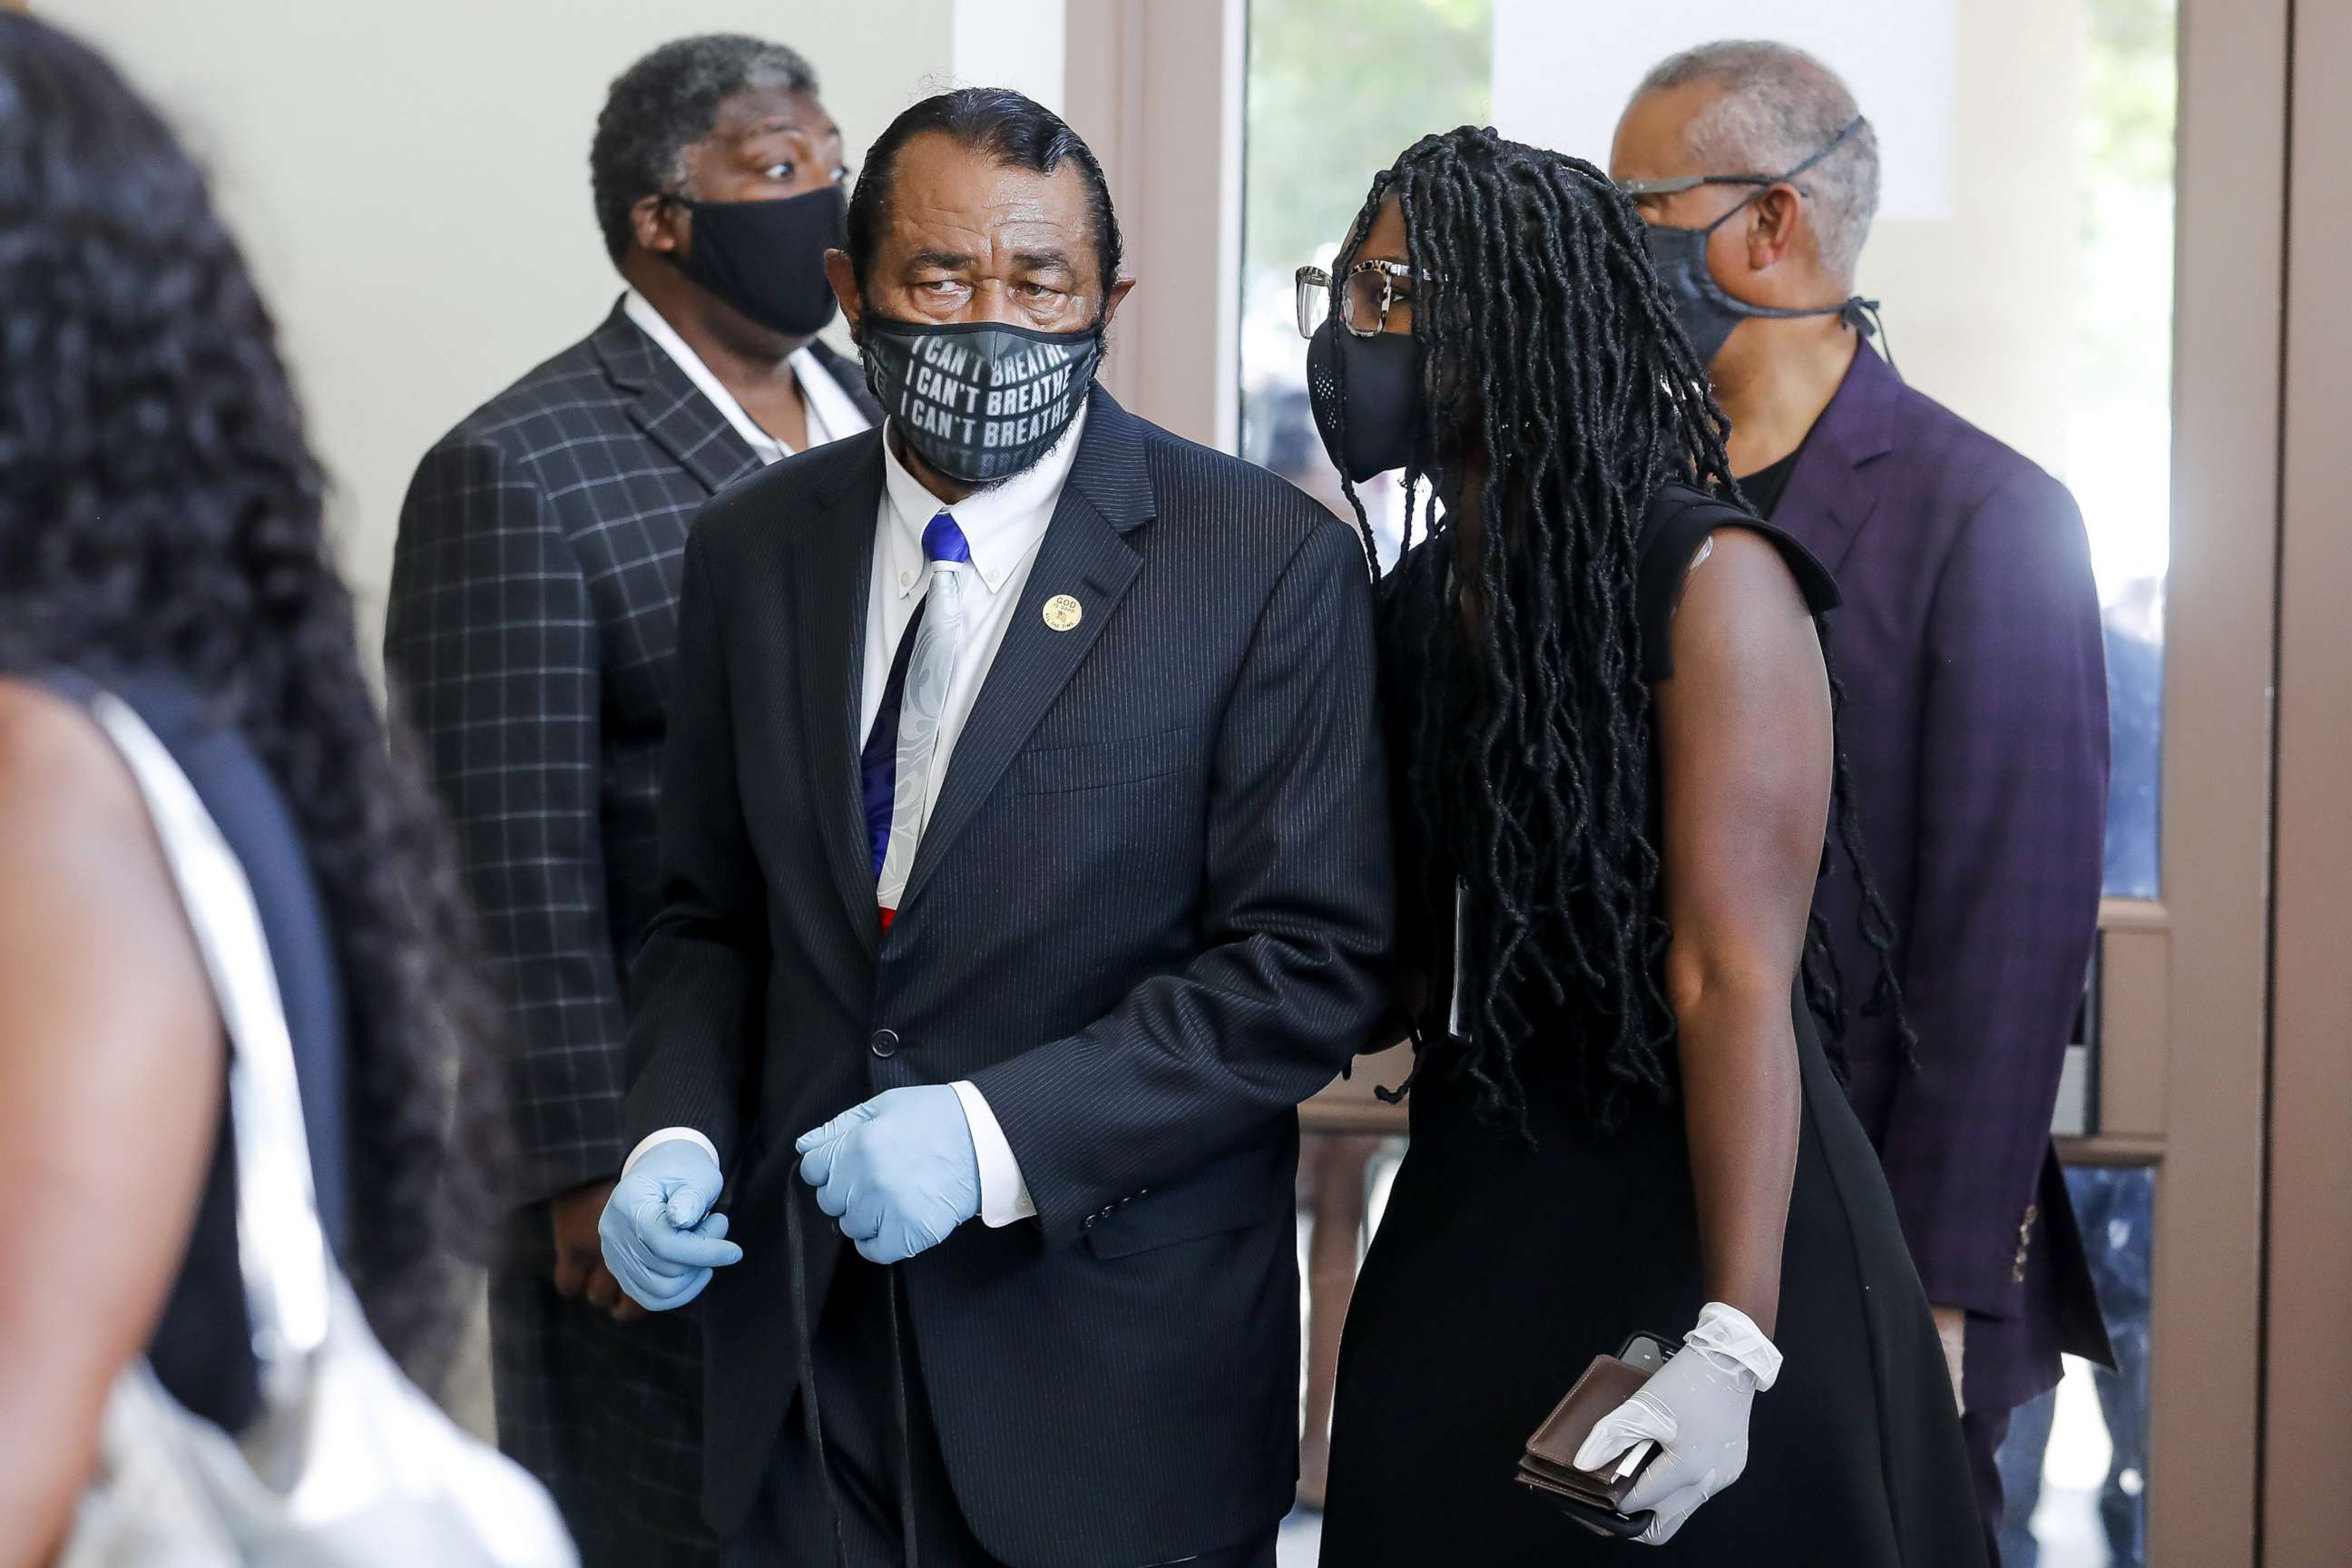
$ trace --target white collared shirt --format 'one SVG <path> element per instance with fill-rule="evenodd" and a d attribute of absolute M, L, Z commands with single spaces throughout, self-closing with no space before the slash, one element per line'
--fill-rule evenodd
<path fill-rule="evenodd" d="M 623 312 L 675 363 L 748 445 L 762 464 L 771 464 L 792 453 L 793 448 L 755 424 L 733 395 L 664 317 L 642 294 L 633 288 L 625 292 Z M 794 351 L 785 361 L 800 388 L 806 416 L 808 446 L 813 447 L 870 428 L 868 418 L 806 347 Z"/>
<path fill-rule="evenodd" d="M 904 467 L 887 436 L 882 444 L 885 478 L 872 563 L 858 734 L 871 731 L 899 644 L 930 582 L 921 538 L 932 519 L 943 510 L 953 516 L 971 552 L 961 600 L 964 622 L 962 645 L 942 709 L 925 807 L 926 823 L 951 766 L 952 752 L 1008 628 L 1076 457 L 1087 416 L 1083 403 L 1066 431 L 1035 465 L 1003 483 L 949 506 L 934 496 Z M 967 1080 L 952 1084 L 964 1110 L 975 1147 L 981 1182 L 981 1219 L 994 1228 L 1032 1215 L 1035 1209 L 1007 1141 L 981 1092 Z"/>
<path fill-rule="evenodd" d="M 950 506 L 936 498 L 904 467 L 887 436 L 882 444 L 885 482 L 876 532 L 867 611 L 858 731 L 861 739 L 871 731 L 902 636 L 927 592 L 930 576 L 921 540 L 933 517 L 945 510 L 954 517 L 970 550 L 970 565 L 955 568 L 964 575 L 962 645 L 942 708 L 925 811 L 926 820 L 937 803 L 955 745 L 1010 623 L 1070 470 L 1086 420 L 1083 405 L 1061 438 L 1029 469 Z"/>
<path fill-rule="evenodd" d="M 861 744 L 875 722 L 898 646 L 930 583 L 921 537 L 936 514 L 950 511 L 965 539 L 971 558 L 962 595 L 963 640 L 942 710 L 926 802 L 927 820 L 950 767 L 952 752 L 1008 628 L 1076 458 L 1087 416 L 1083 403 L 1063 436 L 1031 469 L 950 506 L 931 494 L 900 462 L 887 436 L 881 445 L 885 476 L 873 550 L 858 727 Z M 1002 1129 L 977 1087 L 965 1079 L 951 1085 L 964 1110 L 977 1157 L 982 1223 L 996 1228 L 1035 1215 L 1035 1207 Z M 714 1145 L 700 1132 L 683 1127 L 662 1130 L 646 1138 L 629 1156 L 622 1173 L 656 1143 L 683 1136 L 717 1156 Z"/>

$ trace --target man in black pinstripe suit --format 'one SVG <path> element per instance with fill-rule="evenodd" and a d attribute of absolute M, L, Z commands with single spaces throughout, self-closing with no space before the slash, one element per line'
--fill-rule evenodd
<path fill-rule="evenodd" d="M 512 1117 L 523 1175 L 516 1257 L 492 1281 L 493 1369 L 500 1442 L 550 1484 L 593 1566 L 708 1563 L 715 1545 L 698 1516 L 701 1376 L 698 1326 L 689 1318 L 618 1326 L 602 1310 L 617 1300 L 597 1254 L 593 1222 L 622 1162 L 623 967 L 658 903 L 654 858 L 656 760 L 665 728 L 679 563 L 690 516 L 719 489 L 791 450 L 864 428 L 877 412 L 854 369 L 810 336 L 824 316 L 794 321 L 791 298 L 729 297 L 721 260 L 740 258 L 829 304 L 821 256 L 839 225 L 840 143 L 805 60 L 782 47 L 725 36 L 686 39 L 654 52 L 614 82 L 590 159 L 598 218 L 629 292 L 599 328 L 467 416 L 424 458 L 402 515 L 385 647 L 394 688 L 429 742 L 438 784 L 461 836 L 464 870 L 509 1009 Z M 794 214 L 817 220 L 809 240 L 791 246 Z M 756 243 L 774 215 L 787 219 L 783 238 Z"/>
<path fill-rule="evenodd" d="M 656 1310 L 699 1299 L 710 1371 L 705 1502 L 736 1563 L 1083 1568 L 1154 1563 L 1268 1564 L 1297 1475 L 1296 1104 L 1327 1083 L 1369 1033 L 1383 1000 L 1392 899 L 1365 558 L 1353 534 L 1274 476 L 1157 429 L 1087 384 L 1107 320 L 1128 287 L 1100 166 L 1058 118 L 1014 92 L 971 89 L 916 104 L 875 143 L 832 271 L 890 424 L 781 465 L 711 503 L 688 545 L 660 826 L 665 902 L 633 971 L 631 1157 L 604 1216 L 605 1255 L 630 1296 Z"/>

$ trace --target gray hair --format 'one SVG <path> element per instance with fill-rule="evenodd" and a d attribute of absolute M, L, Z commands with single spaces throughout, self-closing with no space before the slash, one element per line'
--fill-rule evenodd
<path fill-rule="evenodd" d="M 685 150 L 711 132 L 721 103 L 748 89 L 777 88 L 811 96 L 819 90 L 816 74 L 805 58 L 790 47 L 743 35 L 694 36 L 662 45 L 633 64 L 613 84 L 596 126 L 590 154 L 592 197 L 608 253 L 617 264 L 632 241 L 631 210 L 647 195 L 673 194 L 685 176 Z"/>
<path fill-rule="evenodd" d="M 1779 175 L 1822 152 L 1860 114 L 1854 99 L 1843 80 L 1816 58 L 1790 46 L 1761 40 L 1725 40 L 1700 45 L 1667 58 L 1646 74 L 1635 94 L 1694 85 L 1715 86 L 1720 92 L 1685 128 L 1686 146 L 1708 174 Z M 1811 217 L 1822 265 L 1833 279 L 1850 283 L 1876 211 L 1880 188 L 1880 162 L 1874 129 L 1864 122 L 1843 145 L 1809 171 L 1801 182 L 1811 195 Z"/>

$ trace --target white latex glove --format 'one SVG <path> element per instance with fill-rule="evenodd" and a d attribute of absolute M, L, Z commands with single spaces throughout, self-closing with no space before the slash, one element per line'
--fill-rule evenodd
<path fill-rule="evenodd" d="M 1578 1468 L 1597 1471 L 1612 1464 L 1638 1444 L 1654 1440 L 1661 1449 L 1625 1500 L 1624 1513 L 1654 1512 L 1653 1523 L 1636 1539 L 1647 1544 L 1665 1544 L 1699 1505 L 1739 1479 L 1748 1461 L 1749 1416 L 1754 1395 L 1776 1381 L 1780 1355 L 1746 1315 L 1722 1303 L 1708 1303 L 1683 1347 L 1629 1399 L 1600 1421 L 1574 1457 Z"/>

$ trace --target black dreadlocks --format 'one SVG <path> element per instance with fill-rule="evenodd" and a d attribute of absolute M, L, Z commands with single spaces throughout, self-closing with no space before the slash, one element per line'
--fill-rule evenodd
<path fill-rule="evenodd" d="M 1422 909 L 1450 916 L 1454 875 L 1470 889 L 1461 940 L 1460 1058 L 1486 1114 L 1525 1129 L 1520 1055 L 1540 1024 L 1582 1042 L 1580 1089 L 1587 1112 L 1604 1127 L 1620 1121 L 1634 1094 L 1668 1098 L 1674 1020 L 1661 978 L 1668 939 L 1654 826 L 1654 758 L 1636 604 L 1637 550 L 1647 509 L 1661 484 L 1676 478 L 1736 500 L 1725 447 L 1726 423 L 1647 258 L 1642 216 L 1592 164 L 1467 127 L 1423 138 L 1374 180 L 1349 241 L 1351 256 L 1386 196 L 1399 199 L 1417 287 L 1412 321 L 1425 420 L 1406 490 L 1483 454 L 1480 559 L 1405 570 L 1385 596 L 1383 640 L 1396 660 L 1405 792 L 1425 843 Z M 1890 918 L 1865 869 L 1842 746 L 1832 784 L 1837 837 L 1864 889 L 1864 931 L 1881 962 L 1870 1010 L 1899 1009 Z M 1803 990 L 1842 1073 L 1844 1005 L 1824 922 L 1809 924 Z M 1475 589 L 1483 635 L 1459 636 L 1461 595 Z M 1433 973 L 1444 950 L 1434 921 L 1420 952 L 1403 955 Z M 1369 521 L 1351 484 L 1346 487 L 1375 567 Z M 1453 531 L 1433 500 L 1427 528 L 1433 538 Z M 1447 1037 L 1423 1017 L 1415 1039 Z"/>

